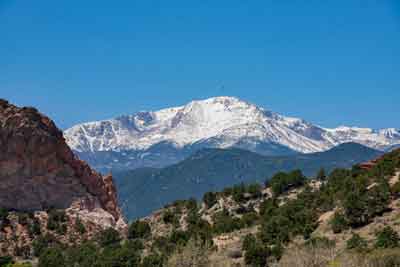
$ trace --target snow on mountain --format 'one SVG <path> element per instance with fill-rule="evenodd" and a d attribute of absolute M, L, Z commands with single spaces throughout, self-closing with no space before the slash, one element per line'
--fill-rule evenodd
<path fill-rule="evenodd" d="M 307 122 L 301 119 L 282 116 L 249 103 L 233 97 L 217 97 L 199 101 L 193 101 L 184 106 L 169 108 L 153 112 L 139 112 L 133 115 L 123 116 L 108 120 L 79 124 L 65 131 L 65 138 L 72 149 L 78 152 L 114 151 L 133 150 L 139 150 L 143 151 L 161 142 L 168 142 L 178 149 L 197 143 L 212 140 L 214 145 L 220 148 L 233 147 L 245 139 L 254 142 L 277 144 L 302 153 L 309 153 L 327 150 L 342 143 L 355 142 L 374 148 L 383 150 L 387 148 L 400 143 L 400 131 L 396 129 L 389 129 L 375 130 L 367 128 L 346 127 L 344 126 L 333 129 L 323 128 Z"/>

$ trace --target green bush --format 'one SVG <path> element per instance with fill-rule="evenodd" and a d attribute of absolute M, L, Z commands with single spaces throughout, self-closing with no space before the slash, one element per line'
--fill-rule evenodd
<path fill-rule="evenodd" d="M 67 232 L 67 225 L 65 224 L 59 224 L 57 228 L 56 229 L 56 233 L 60 235 L 65 235 Z"/>
<path fill-rule="evenodd" d="M 64 256 L 60 248 L 55 247 L 53 248 L 48 248 L 43 251 L 40 255 L 39 260 L 38 267 L 56 267 L 54 266 L 61 267 L 67 267 L 66 264 Z"/>
<path fill-rule="evenodd" d="M 246 197 L 245 194 L 248 194 L 250 198 L 258 198 L 262 196 L 262 186 L 258 183 L 252 183 L 246 186 L 243 182 L 242 183 L 235 185 L 231 187 L 224 188 L 223 193 L 224 197 L 231 196 L 237 203 L 241 203 L 244 202 Z"/>
<path fill-rule="evenodd" d="M 116 253 L 112 253 L 114 257 L 114 258 L 113 262 L 114 266 L 122 267 L 126 267 L 139 266 L 140 262 L 140 256 L 136 250 L 132 250 L 130 247 L 126 246 L 122 246 L 121 248 L 116 249 Z M 119 261 L 118 265 L 114 262 Z"/>
<path fill-rule="evenodd" d="M 346 185 L 345 186 L 346 182 L 350 179 L 347 178 L 351 177 L 351 171 L 350 171 L 346 169 L 335 169 L 329 174 L 328 179 L 327 188 L 331 194 L 343 193 L 342 192 Z"/>
<path fill-rule="evenodd" d="M 67 220 L 67 216 L 64 210 L 60 210 L 52 209 L 48 212 L 48 219 L 49 221 L 62 222 L 66 222 Z"/>
<path fill-rule="evenodd" d="M 378 248 L 398 248 L 400 239 L 398 233 L 393 230 L 394 229 L 389 226 L 387 226 L 384 228 L 376 234 L 376 238 L 375 247 Z"/>
<path fill-rule="evenodd" d="M 290 238 L 290 230 L 291 224 L 290 219 L 284 216 L 280 215 L 276 215 L 267 220 L 263 222 L 260 232 L 260 236 L 263 241 L 267 244 L 271 244 L 284 243 L 288 242 Z"/>
<path fill-rule="evenodd" d="M 164 208 L 169 208 L 173 207 L 178 208 L 180 209 L 186 205 L 185 202 L 186 204 L 186 200 L 176 200 L 171 203 L 173 204 L 168 205 L 170 204 L 165 205 Z"/>
<path fill-rule="evenodd" d="M 279 244 L 275 244 L 270 247 L 270 252 L 269 252 L 271 257 L 275 258 L 275 260 L 279 261 L 281 258 L 284 252 L 284 246 L 283 248 L 282 244 L 278 243 Z"/>
<path fill-rule="evenodd" d="M 250 212 L 242 215 L 241 221 L 241 225 L 248 227 L 256 224 L 259 220 L 259 215 L 255 212 Z"/>
<path fill-rule="evenodd" d="M 394 175 L 396 170 L 396 168 L 400 168 L 400 155 L 399 150 L 395 150 L 393 151 L 385 154 L 383 158 L 374 166 L 370 172 L 372 177 L 389 177 Z"/>
<path fill-rule="evenodd" d="M 10 256 L 0 256 L 0 266 L 2 267 L 7 265 L 8 264 L 12 263 L 12 257 Z"/>
<path fill-rule="evenodd" d="M 185 246 L 188 241 L 189 241 L 190 237 L 188 233 L 187 232 L 174 230 L 171 234 L 169 238 L 169 242 L 174 244 L 178 246 Z"/>
<path fill-rule="evenodd" d="M 188 233 L 190 237 L 203 244 L 207 244 L 212 243 L 212 238 L 213 230 L 210 224 L 206 221 L 202 219 L 201 218 L 199 214 L 195 213 L 190 213 L 188 219 L 188 226 L 187 233 Z"/>
<path fill-rule="evenodd" d="M 250 249 L 251 247 L 256 246 L 257 242 L 257 240 L 255 236 L 251 234 L 247 234 L 243 240 L 242 245 L 242 250 L 246 251 Z"/>
<path fill-rule="evenodd" d="M 54 231 L 56 231 L 60 234 L 65 234 L 66 230 L 66 226 L 64 225 L 67 221 L 67 216 L 64 210 L 60 210 L 52 209 L 48 211 L 48 218 L 47 225 L 47 229 Z"/>
<path fill-rule="evenodd" d="M 260 238 L 266 243 L 271 245 L 275 244 L 286 243 L 294 236 L 301 235 L 306 239 L 308 239 L 317 226 L 317 217 L 315 211 L 306 206 L 306 204 L 303 199 L 298 199 L 289 201 L 277 209 L 269 216 L 264 215 L 260 230 Z"/>
<path fill-rule="evenodd" d="M 247 234 L 243 240 L 242 245 L 242 249 L 245 253 L 245 263 L 250 266 L 266 266 L 267 258 L 271 256 L 279 260 L 283 252 L 282 246 L 276 245 L 270 246 L 270 250 L 265 246 L 252 234 Z"/>
<path fill-rule="evenodd" d="M 296 170 L 289 173 L 281 172 L 278 173 L 273 176 L 270 181 L 267 182 L 275 196 L 277 196 L 289 190 L 289 189 L 304 185 L 306 180 L 306 178 L 302 173 L 300 170 Z"/>
<path fill-rule="evenodd" d="M 249 195 L 250 193 L 250 197 L 253 198 L 258 198 L 262 196 L 262 188 L 260 184 L 258 183 L 255 183 L 248 185 L 246 190 Z"/>
<path fill-rule="evenodd" d="M 121 247 L 116 247 L 111 246 L 104 248 L 100 255 L 96 266 L 105 267 L 127 267 L 138 266 L 140 262 L 139 254 L 135 251 L 123 246 Z"/>
<path fill-rule="evenodd" d="M 165 224 L 169 224 L 178 225 L 179 223 L 179 221 L 176 215 L 173 210 L 167 209 L 168 210 L 164 211 L 162 219 Z"/>
<path fill-rule="evenodd" d="M 198 224 L 201 220 L 201 216 L 200 215 L 197 211 L 198 210 L 189 210 L 186 220 L 189 225 L 189 227 L 191 227 Z"/>
<path fill-rule="evenodd" d="M 214 232 L 218 234 L 227 233 L 229 233 L 239 229 L 243 227 L 244 226 L 239 218 L 236 218 L 230 215 L 227 210 L 223 210 L 223 211 L 216 213 L 213 217 L 214 224 L 213 227 Z"/>
<path fill-rule="evenodd" d="M 28 231 L 31 238 L 32 237 L 37 236 L 41 234 L 41 227 L 40 222 L 38 218 L 34 217 L 28 227 Z"/>
<path fill-rule="evenodd" d="M 343 214 L 336 212 L 335 213 L 330 222 L 331 227 L 333 232 L 336 234 L 340 233 L 348 229 L 348 224 Z"/>
<path fill-rule="evenodd" d="M 373 187 L 369 187 L 370 180 L 365 176 L 361 176 L 352 179 L 348 179 L 345 185 L 343 185 L 343 189 L 344 198 L 343 202 L 344 214 L 351 227 L 360 227 L 366 225 L 376 216 L 380 215 L 387 210 L 390 199 L 389 185 L 387 183 L 384 179 L 378 179 Z"/>
<path fill-rule="evenodd" d="M 0 209 L 0 230 L 2 229 L 10 223 L 8 219 L 9 211 L 7 209 L 1 208 Z"/>
<path fill-rule="evenodd" d="M 146 238 L 151 236 L 151 230 L 150 226 L 147 222 L 138 220 L 138 221 L 133 222 L 129 227 L 128 232 L 128 238 L 131 239 L 142 238 Z"/>
<path fill-rule="evenodd" d="M 235 202 L 240 203 L 244 201 L 245 199 L 244 195 L 246 192 L 246 185 L 245 187 L 244 183 L 240 183 L 242 184 L 236 185 L 232 188 L 232 197 Z"/>
<path fill-rule="evenodd" d="M 176 245 L 170 242 L 170 239 L 162 236 L 163 237 L 157 237 L 154 241 L 152 245 L 152 251 L 159 251 L 161 254 L 166 255 L 170 255 L 175 251 Z"/>
<path fill-rule="evenodd" d="M 370 189 L 369 188 L 367 201 L 368 209 L 368 213 L 371 218 L 378 215 L 379 216 L 383 214 L 384 212 L 389 210 L 388 206 L 390 201 L 390 187 L 386 179 L 378 179 L 377 184 Z"/>
<path fill-rule="evenodd" d="M 66 260 L 67 266 L 92 267 L 99 263 L 98 260 L 100 251 L 96 245 L 94 243 L 90 242 L 84 242 L 83 244 L 71 247 L 66 251 Z"/>
<path fill-rule="evenodd" d="M 98 233 L 96 239 L 100 246 L 104 247 L 111 246 L 115 246 L 119 245 L 122 239 L 119 232 L 113 228 L 110 227 Z"/>
<path fill-rule="evenodd" d="M 321 181 L 325 181 L 327 178 L 325 171 L 322 167 L 318 172 L 316 178 L 317 180 Z"/>
<path fill-rule="evenodd" d="M 205 204 L 207 208 L 211 208 L 213 206 L 217 203 L 217 194 L 213 192 L 208 192 L 206 193 L 205 193 L 203 197 L 203 201 Z"/>
<path fill-rule="evenodd" d="M 344 213 L 351 227 L 358 227 L 366 225 L 369 222 L 370 218 L 367 211 L 367 202 L 366 198 L 367 198 L 366 194 L 359 191 L 354 191 L 347 194 L 344 200 L 343 206 L 344 208 Z"/>
<path fill-rule="evenodd" d="M 303 199 L 299 198 L 297 200 L 293 200 L 288 202 L 283 206 L 279 208 L 279 214 L 283 215 L 289 220 L 290 224 L 290 231 L 292 236 L 302 235 L 306 239 L 308 239 L 313 231 L 315 230 L 318 225 L 318 217 L 315 210 L 307 206 Z"/>
<path fill-rule="evenodd" d="M 279 207 L 279 206 L 274 198 L 270 198 L 263 201 L 260 205 L 260 215 L 265 216 L 263 217 L 268 218 L 272 216 L 276 212 Z"/>
<path fill-rule="evenodd" d="M 58 244 L 57 240 L 52 235 L 48 234 L 44 235 L 46 236 L 39 236 L 34 239 L 32 243 L 33 252 L 34 256 L 40 256 L 41 253 L 46 249 L 53 246 Z"/>
<path fill-rule="evenodd" d="M 86 233 L 86 229 L 84 225 L 80 219 L 79 217 L 76 217 L 75 223 L 74 227 L 77 232 L 82 235 L 82 234 Z"/>
<path fill-rule="evenodd" d="M 0 208 L 0 221 L 1 221 L 7 218 L 9 214 L 9 211 L 8 210 L 4 208 Z"/>
<path fill-rule="evenodd" d="M 194 211 L 198 209 L 197 203 L 196 199 L 192 198 L 189 198 L 191 199 L 185 201 L 185 205 L 186 209 L 190 211 Z"/>
<path fill-rule="evenodd" d="M 29 224 L 29 215 L 25 213 L 19 213 L 21 212 L 17 213 L 18 221 L 18 222 L 20 225 L 24 225 L 24 226 Z"/>
<path fill-rule="evenodd" d="M 136 251 L 140 251 L 144 249 L 144 245 L 142 241 L 139 239 L 135 239 L 133 240 L 127 240 L 124 242 L 124 246 L 132 250 Z"/>
<path fill-rule="evenodd" d="M 267 262 L 267 259 L 269 255 L 269 250 L 260 244 L 254 244 L 248 248 L 245 253 L 245 263 L 250 266 L 255 267 L 265 267 Z"/>
<path fill-rule="evenodd" d="M 225 187 L 222 192 L 224 197 L 226 197 L 231 196 L 233 192 L 233 188 L 231 187 Z"/>
<path fill-rule="evenodd" d="M 161 255 L 153 253 L 145 257 L 144 258 L 142 263 L 142 267 L 163 267 L 164 259 Z"/>
<path fill-rule="evenodd" d="M 346 248 L 350 250 L 353 250 L 362 251 L 366 250 L 368 246 L 367 241 L 360 236 L 361 235 L 355 234 L 353 233 L 352 237 L 346 242 Z"/>

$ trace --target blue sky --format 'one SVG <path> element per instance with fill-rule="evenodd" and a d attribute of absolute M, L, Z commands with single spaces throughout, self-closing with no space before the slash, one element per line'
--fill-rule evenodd
<path fill-rule="evenodd" d="M 332 127 L 344 124 L 378 128 L 400 126 L 400 2 L 396 0 L 334 0 L 318 1 L 284 0 L 240 1 L 236 0 L 168 1 L 101 1 L 56 1 L 52 0 L 32 1 L 0 0 L 0 96 L 20 105 L 35 106 L 53 118 L 61 128 L 65 128 L 79 122 L 109 118 L 117 115 L 183 104 L 191 100 L 220 95 L 233 95 L 280 113 L 300 117 L 323 126 Z"/>

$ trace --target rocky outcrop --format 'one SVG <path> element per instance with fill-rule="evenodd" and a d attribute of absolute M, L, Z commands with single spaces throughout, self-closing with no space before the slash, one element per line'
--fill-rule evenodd
<path fill-rule="evenodd" d="M 117 201 L 116 190 L 111 176 L 103 176 L 90 168 L 88 164 L 76 158 L 66 143 L 62 133 L 49 118 L 38 112 L 35 108 L 27 107 L 20 108 L 13 105 L 4 100 L 0 100 L 0 207 L 11 210 L 24 211 L 34 211 L 45 210 L 49 208 L 68 209 L 77 213 L 85 214 L 87 218 L 97 220 L 100 215 L 108 217 L 108 221 L 111 226 L 125 226 Z"/>
<path fill-rule="evenodd" d="M 374 159 L 358 164 L 358 167 L 364 170 L 370 170 L 374 167 L 385 158 L 385 155 L 382 155 Z M 390 152 L 393 153 L 400 153 L 400 149 L 394 149 Z"/>
<path fill-rule="evenodd" d="M 361 163 L 358 165 L 361 169 L 365 170 L 369 170 L 371 169 L 378 164 L 378 162 L 384 157 L 382 156 L 381 156 L 377 158 L 366 162 Z"/>

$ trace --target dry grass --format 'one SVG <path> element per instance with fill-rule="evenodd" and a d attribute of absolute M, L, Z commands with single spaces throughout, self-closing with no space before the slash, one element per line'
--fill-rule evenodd
<path fill-rule="evenodd" d="M 200 246 L 196 241 L 190 240 L 187 245 L 171 256 L 167 263 L 167 267 L 238 267 L 243 266 L 241 258 L 237 258 L 235 257 L 239 255 L 232 252 L 238 252 L 236 251 L 228 251 L 218 252 L 215 246 Z"/>
<path fill-rule="evenodd" d="M 400 267 L 400 249 L 382 250 L 375 250 L 377 251 L 362 254 L 347 252 L 342 253 L 334 248 L 298 247 L 288 249 L 280 262 L 275 266 L 280 267 Z"/>
<path fill-rule="evenodd" d="M 187 245 L 171 256 L 167 264 L 168 267 L 203 267 L 210 266 L 210 262 L 208 258 L 209 251 L 209 247 L 200 246 L 196 241 L 190 240 Z"/>
<path fill-rule="evenodd" d="M 301 246 L 296 246 L 287 250 L 279 263 L 271 263 L 267 266 L 278 267 L 400 267 L 400 249 L 382 250 L 378 250 L 371 252 L 362 254 L 356 253 L 338 251 L 335 247 L 323 247 Z M 228 256 L 214 253 L 209 249 L 201 248 L 194 242 L 189 242 L 187 246 L 171 257 L 167 265 L 169 267 L 237 267 L 244 266 L 243 263 L 233 261 Z"/>
<path fill-rule="evenodd" d="M 293 247 L 286 250 L 286 252 L 278 264 L 279 267 L 324 267 L 329 266 L 330 262 L 332 262 L 336 257 L 338 252 L 335 247 L 323 247 L 305 246 L 300 247 Z"/>

